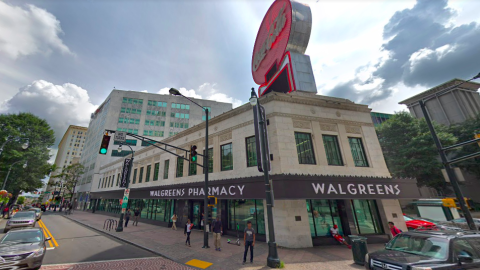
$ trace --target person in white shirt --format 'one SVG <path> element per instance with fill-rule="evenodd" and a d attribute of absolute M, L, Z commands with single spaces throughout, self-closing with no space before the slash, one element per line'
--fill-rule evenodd
<path fill-rule="evenodd" d="M 339 226 L 335 225 L 331 228 L 330 227 L 330 232 L 332 236 L 333 237 L 339 242 L 345 245 L 349 248 L 351 249 L 351 245 L 349 245 L 343 237 L 339 234 L 338 227 Z"/>
<path fill-rule="evenodd" d="M 187 237 L 185 244 L 187 245 L 188 242 L 188 246 L 191 247 L 190 242 L 190 238 L 191 230 L 193 227 L 195 225 L 191 223 L 190 218 L 189 220 L 188 218 L 187 223 L 185 226 L 184 233 Z"/>

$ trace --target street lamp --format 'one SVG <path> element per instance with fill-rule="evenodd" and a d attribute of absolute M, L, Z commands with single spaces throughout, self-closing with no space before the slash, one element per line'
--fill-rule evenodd
<path fill-rule="evenodd" d="M 29 146 L 29 139 L 27 138 L 20 138 L 9 135 L 10 136 L 7 136 L 6 140 L 2 145 L 0 148 L 0 157 L 3 152 L 5 145 L 10 142 L 16 139 L 18 140 L 25 139 L 26 139 L 26 142 L 22 144 L 22 149 L 26 150 Z"/>
<path fill-rule="evenodd" d="M 208 177 L 209 173 L 208 166 L 208 126 L 209 110 L 187 97 L 181 94 L 178 90 L 174 88 L 170 88 L 169 93 L 175 96 L 181 96 L 185 98 L 201 108 L 205 111 L 206 118 L 205 131 L 205 151 L 203 159 L 203 165 L 205 177 L 204 184 L 204 222 L 204 246 L 201 248 L 209 248 L 208 243 L 207 221 L 209 215 L 208 214 L 209 210 L 208 205 Z"/>
<path fill-rule="evenodd" d="M 134 160 L 134 151 L 129 144 L 125 144 L 131 149 L 132 153 L 132 157 L 129 164 L 129 168 L 127 176 L 125 189 L 128 189 L 129 187 L 129 182 L 130 174 Z M 123 230 L 123 221 L 124 217 L 123 208 L 120 215 L 120 216 L 119 222 L 115 232 L 122 232 Z M 122 144 L 120 144 L 117 151 L 120 153 L 121 151 L 122 153 Z M 123 201 L 122 202 L 123 204 Z"/>
<path fill-rule="evenodd" d="M 9 168 L 8 172 L 2 186 L 2 190 L 5 190 L 5 187 L 10 173 L 13 166 L 18 163 L 22 161 L 20 160 L 15 162 L 14 162 Z M 23 163 L 23 168 L 26 168 L 27 166 L 27 161 L 25 161 L 24 165 Z"/>
<path fill-rule="evenodd" d="M 259 120 L 259 127 L 260 133 L 257 139 L 259 139 L 260 143 L 262 158 L 262 167 L 264 175 L 266 197 L 267 213 L 268 225 L 269 239 L 268 243 L 269 249 L 267 260 L 267 266 L 273 268 L 277 268 L 280 264 L 280 260 L 278 256 L 277 247 L 275 240 L 274 226 L 273 221 L 272 203 L 272 198 L 271 187 L 269 179 L 269 171 L 266 140 L 267 141 L 266 135 L 264 130 L 265 120 L 262 113 L 259 108 L 258 99 L 254 89 L 253 87 L 249 101 L 255 111 Z"/>

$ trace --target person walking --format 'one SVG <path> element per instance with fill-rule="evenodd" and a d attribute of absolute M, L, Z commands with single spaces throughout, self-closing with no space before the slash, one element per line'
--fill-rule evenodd
<path fill-rule="evenodd" d="M 248 221 L 247 224 L 247 228 L 245 228 L 244 233 L 244 244 L 245 248 L 243 260 L 243 264 L 245 264 L 248 250 L 250 247 L 250 263 L 253 263 L 253 248 L 255 244 L 255 231 L 252 227 L 252 225 L 251 221 Z"/>
<path fill-rule="evenodd" d="M 185 244 L 187 245 L 188 242 L 188 246 L 191 247 L 190 243 L 190 239 L 191 229 L 193 228 L 194 224 L 191 223 L 190 219 L 188 219 L 184 229 L 184 235 L 188 236 L 187 237 Z"/>
<path fill-rule="evenodd" d="M 176 214 L 175 212 L 171 218 L 172 222 L 172 230 L 177 230 L 176 226 L 176 222 L 178 218 Z"/>
<path fill-rule="evenodd" d="M 204 221 L 204 215 L 202 212 L 201 217 L 201 222 L 200 226 L 202 226 L 200 228 L 202 231 L 205 230 L 204 225 L 205 224 Z"/>
<path fill-rule="evenodd" d="M 390 229 L 392 236 L 394 237 L 402 232 L 402 230 L 398 229 L 394 224 L 393 222 L 388 222 L 388 225 Z"/>
<path fill-rule="evenodd" d="M 212 228 L 214 241 L 215 249 L 217 251 L 221 251 L 221 235 L 223 234 L 223 230 L 222 223 L 218 215 L 217 217 L 213 224 Z"/>
<path fill-rule="evenodd" d="M 124 227 L 127 227 L 129 220 L 131 216 L 130 208 L 129 210 L 128 208 L 125 214 L 125 223 Z"/>
<path fill-rule="evenodd" d="M 7 218 L 8 218 L 9 212 L 9 208 L 7 205 L 3 210 L 2 216 L 4 219 L 6 214 L 7 214 Z"/>
<path fill-rule="evenodd" d="M 134 212 L 134 218 L 133 225 L 138 226 L 138 222 L 140 215 L 140 211 L 137 207 Z"/>

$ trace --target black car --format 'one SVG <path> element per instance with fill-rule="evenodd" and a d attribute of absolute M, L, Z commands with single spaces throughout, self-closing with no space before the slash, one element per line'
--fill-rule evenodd
<path fill-rule="evenodd" d="M 441 270 L 480 269 L 480 233 L 471 231 L 414 231 L 410 232 L 405 232 L 398 235 L 386 244 L 385 250 L 378 251 L 367 254 L 365 260 L 365 268 L 371 270 Z"/>
<path fill-rule="evenodd" d="M 46 247 L 45 242 L 51 239 L 49 238 L 44 238 L 44 234 L 41 228 L 23 228 L 19 229 L 14 229 L 8 232 L 0 241 L 0 269 L 40 269 L 46 252 Z"/>

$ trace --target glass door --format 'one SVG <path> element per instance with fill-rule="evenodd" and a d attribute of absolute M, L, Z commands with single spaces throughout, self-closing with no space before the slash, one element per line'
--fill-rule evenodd
<path fill-rule="evenodd" d="M 196 228 L 200 229 L 201 227 L 201 207 L 201 203 L 199 202 L 194 202 L 193 205 L 193 217 L 192 221 Z"/>

